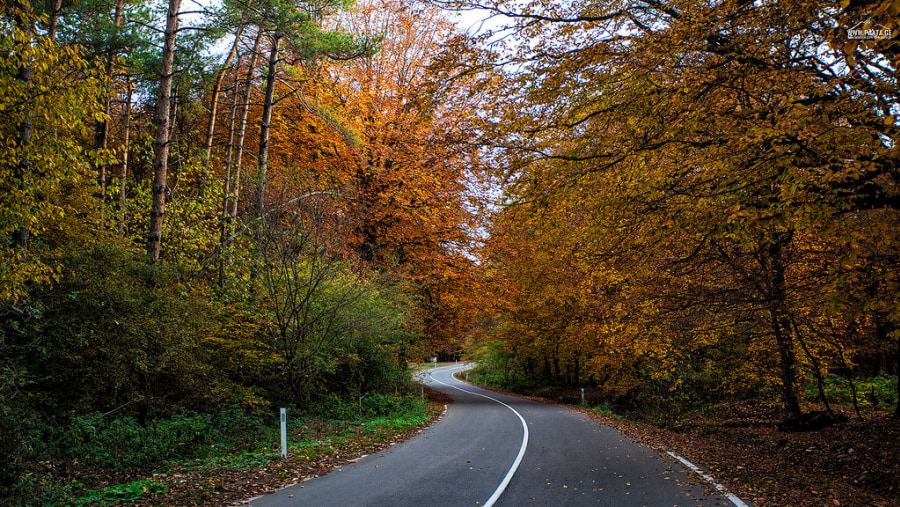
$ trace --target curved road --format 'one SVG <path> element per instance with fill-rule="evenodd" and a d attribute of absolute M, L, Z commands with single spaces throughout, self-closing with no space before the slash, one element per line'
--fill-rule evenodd
<path fill-rule="evenodd" d="M 431 370 L 423 377 L 423 382 L 452 396 L 455 401 L 439 421 L 415 437 L 381 452 L 340 467 L 328 474 L 252 500 L 252 507 L 313 506 L 522 506 L 526 505 L 638 507 L 643 506 L 693 506 L 734 505 L 731 500 L 713 492 L 697 475 L 675 460 L 632 442 L 614 429 L 603 426 L 586 416 L 561 406 L 544 404 L 488 391 L 457 381 L 451 375 L 467 366 L 450 366 Z"/>

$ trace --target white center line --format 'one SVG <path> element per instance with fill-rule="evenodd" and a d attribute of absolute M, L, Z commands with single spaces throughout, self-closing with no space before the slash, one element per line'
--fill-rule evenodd
<path fill-rule="evenodd" d="M 511 406 L 503 402 L 492 397 L 471 391 L 443 382 L 431 375 L 429 375 L 434 381 L 441 384 L 458 390 L 467 393 L 489 399 L 504 406 L 513 412 L 519 419 L 522 425 L 523 431 L 523 439 L 517 456 L 504 478 L 488 500 L 484 503 L 484 507 L 492 507 L 502 494 L 516 472 L 524 456 L 527 446 L 529 435 L 527 424 L 523 416 Z"/>

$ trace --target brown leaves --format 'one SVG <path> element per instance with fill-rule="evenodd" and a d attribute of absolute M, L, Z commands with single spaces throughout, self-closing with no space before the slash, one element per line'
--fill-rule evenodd
<path fill-rule="evenodd" d="M 743 500 L 749 500 L 759 507 L 775 506 L 868 505 L 888 507 L 900 505 L 897 495 L 900 485 L 897 479 L 900 468 L 900 435 L 894 421 L 884 416 L 867 423 L 853 422 L 834 426 L 817 432 L 783 433 L 774 428 L 779 419 L 779 408 L 767 404 L 749 403 L 723 405 L 696 415 L 672 431 L 600 415 L 590 411 L 586 413 L 660 451 L 673 451 L 704 467 L 712 468 L 716 479 L 725 484 Z"/>

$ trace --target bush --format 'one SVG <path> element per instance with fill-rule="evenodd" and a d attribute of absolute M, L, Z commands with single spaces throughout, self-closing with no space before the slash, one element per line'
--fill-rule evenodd
<path fill-rule="evenodd" d="M 883 410 L 894 406 L 897 402 L 898 376 L 883 373 L 874 377 L 853 379 L 856 392 L 856 400 L 860 409 L 867 410 Z M 849 405 L 853 403 L 853 391 L 850 384 L 851 380 L 838 375 L 830 375 L 825 379 L 824 386 L 825 394 L 830 402 Z M 810 391 L 818 395 L 816 388 L 812 387 Z"/>
<path fill-rule="evenodd" d="M 65 276 L 53 287 L 34 290 L 34 304 L 42 309 L 38 317 L 29 317 L 30 324 L 9 327 L 9 338 L 19 345 L 18 359 L 34 381 L 27 387 L 31 406 L 42 413 L 75 413 L 108 412 L 125 406 L 139 410 L 141 421 L 226 401 L 238 388 L 221 370 L 212 367 L 213 345 L 228 322 L 228 316 L 203 293 L 195 292 L 181 283 L 179 268 L 171 265 L 151 266 L 139 255 L 117 247 L 108 246 L 87 251 L 73 251 L 62 254 L 55 261 L 65 266 Z"/>
<path fill-rule="evenodd" d="M 0 406 L 0 497 L 2 497 L 2 492 L 17 482 L 21 468 L 21 463 L 25 450 L 21 440 L 20 417 L 16 417 L 12 410 L 5 406 Z"/>
<path fill-rule="evenodd" d="M 259 417 L 246 414 L 239 407 L 233 406 L 212 414 L 185 413 L 168 418 L 152 420 L 142 425 L 134 417 L 124 416 L 114 419 L 106 418 L 98 413 L 73 418 L 66 428 L 52 428 L 48 426 L 33 429 L 29 441 L 34 459 L 45 459 L 78 460 L 82 465 L 102 467 L 113 471 L 124 472 L 144 470 L 169 460 L 198 458 L 214 451 L 216 447 L 227 448 L 242 447 L 245 442 L 255 442 L 265 429 Z"/>
<path fill-rule="evenodd" d="M 380 416 L 396 413 L 405 410 L 405 399 L 397 395 L 375 393 L 363 397 L 361 405 L 363 410 L 368 413 L 373 415 Z"/>

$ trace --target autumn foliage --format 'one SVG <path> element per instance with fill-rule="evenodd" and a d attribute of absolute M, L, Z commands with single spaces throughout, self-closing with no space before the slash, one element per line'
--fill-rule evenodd
<path fill-rule="evenodd" d="M 465 2 L 228 0 L 193 18 L 174 0 L 158 11 L 136 0 L 26 3 L 0 2 L 0 133 L 0 456 L 0 494 L 26 487 L 25 465 L 39 461 L 29 443 L 117 421 L 145 432 L 174 420 L 198 423 L 227 404 L 230 423 L 241 424 L 281 403 L 297 407 L 362 408 L 407 389 L 407 363 L 428 357 L 476 359 L 485 375 L 508 387 L 589 387 L 597 400 L 671 417 L 719 402 L 752 399 L 778 402 L 789 422 L 813 409 L 898 410 L 896 376 L 900 367 L 897 136 L 898 7 L 891 1 L 759 2 L 721 1 Z M 464 34 L 440 8 L 479 9 L 489 19 Z"/>
<path fill-rule="evenodd" d="M 412 393 L 407 363 L 436 355 L 459 357 L 462 333 L 474 317 L 463 299 L 474 270 L 467 231 L 474 219 L 468 207 L 466 152 L 451 142 L 459 128 L 438 100 L 425 68 L 454 29 L 436 9 L 413 7 L 402 2 L 277 2 L 252 0 L 213 6 L 202 16 L 184 17 L 178 1 L 169 2 L 164 17 L 141 2 L 2 3 L 1 21 L 3 150 L 0 173 L 0 498 L 18 503 L 30 493 L 67 504 L 76 489 L 65 477 L 34 469 L 38 460 L 79 460 L 83 466 L 112 466 L 108 454 L 136 439 L 160 439 L 160 447 L 123 451 L 117 470 L 132 472 L 171 458 L 197 456 L 210 443 L 196 433 L 191 442 L 174 442 L 201 426 L 222 437 L 245 430 L 251 442 L 254 425 L 280 406 L 336 418 L 357 412 L 380 413 Z"/>
<path fill-rule="evenodd" d="M 499 83 L 488 104 L 477 145 L 496 152 L 495 179 L 505 183 L 503 203 L 494 215 L 483 261 L 497 295 L 495 336 L 512 377 L 559 384 L 600 386 L 611 399 L 642 399 L 641 405 L 687 409 L 705 403 L 760 396 L 780 400 L 788 417 L 798 417 L 805 407 L 830 403 L 823 387 L 832 374 L 852 383 L 854 377 L 899 372 L 897 255 L 896 44 L 892 39 L 851 40 L 848 30 L 855 24 L 894 28 L 895 6 L 891 3 L 720 2 L 712 5 L 678 2 L 593 2 L 563 7 L 546 2 L 526 11 L 501 1 L 480 6 L 511 17 L 509 25 L 485 36 L 464 58 L 473 73 L 491 74 Z M 896 405 L 896 392 L 885 403 Z"/>

